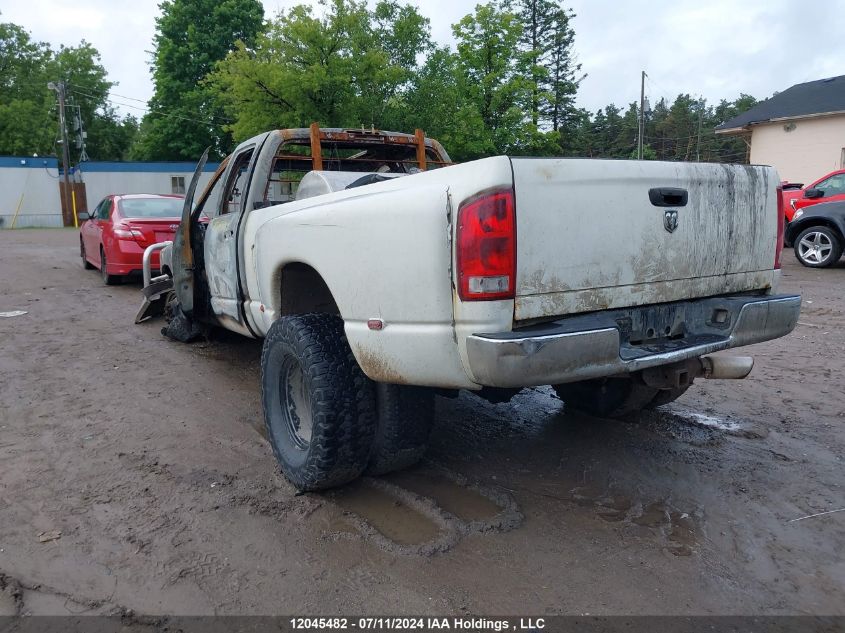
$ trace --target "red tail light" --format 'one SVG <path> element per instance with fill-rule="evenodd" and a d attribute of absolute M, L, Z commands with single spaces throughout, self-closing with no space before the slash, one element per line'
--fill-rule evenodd
<path fill-rule="evenodd" d="M 459 209 L 456 241 L 457 247 L 458 292 L 462 301 L 510 299 L 515 297 L 516 265 L 516 237 L 514 193 L 509 189 L 485 193 L 464 203 Z"/>
<path fill-rule="evenodd" d="M 776 194 L 777 196 L 777 239 L 775 251 L 774 266 L 776 270 L 781 268 L 781 257 L 783 246 L 785 217 L 784 212 L 783 187 L 778 185 Z"/>
<path fill-rule="evenodd" d="M 118 239 L 131 240 L 142 242 L 144 241 L 144 235 L 140 230 L 125 224 L 114 224 L 113 233 Z"/>

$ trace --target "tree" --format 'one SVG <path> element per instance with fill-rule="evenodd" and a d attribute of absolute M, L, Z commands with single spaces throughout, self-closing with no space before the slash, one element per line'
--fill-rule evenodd
<path fill-rule="evenodd" d="M 745 94 L 733 101 L 721 100 L 717 107 L 708 106 L 705 100 L 680 93 L 670 106 L 662 97 L 645 119 L 643 156 L 647 159 L 700 161 L 707 162 L 746 162 L 747 150 L 742 138 L 715 136 L 715 126 L 751 108 L 756 102 L 755 98 Z M 613 103 L 592 115 L 582 112 L 562 134 L 562 145 L 567 154 L 596 157 L 635 158 L 639 111 L 637 103 L 630 103 L 624 115 Z"/>
<path fill-rule="evenodd" d="M 410 130 L 417 128 L 425 129 L 427 134 L 440 140 L 447 149 L 452 159 L 458 161 L 470 160 L 488 154 L 495 149 L 491 135 L 485 131 L 485 124 L 475 103 L 464 92 L 465 80 L 460 69 L 458 56 L 445 47 L 433 51 L 415 77 L 413 83 L 406 96 L 406 113 L 403 119 L 406 124 L 398 128 Z"/>
<path fill-rule="evenodd" d="M 525 112 L 521 106 L 529 101 L 531 81 L 520 73 L 522 62 L 517 46 L 522 36 L 522 26 L 517 16 L 491 2 L 476 7 L 474 14 L 467 15 L 453 27 L 453 33 L 457 41 L 457 55 L 461 92 L 465 94 L 478 113 L 482 126 L 475 130 L 476 138 L 474 143 L 483 154 L 517 151 L 524 145 L 527 130 Z"/>
<path fill-rule="evenodd" d="M 406 96 L 418 74 L 417 59 L 431 50 L 429 23 L 414 7 L 391 0 L 380 0 L 371 11 L 366 2 L 351 0 L 325 0 L 323 16 L 315 16 L 310 6 L 298 5 L 271 21 L 266 32 L 258 37 L 254 48 L 241 45 L 217 65 L 207 83 L 224 105 L 233 122 L 225 128 L 238 140 L 273 127 L 304 127 L 316 120 L 325 126 L 356 127 L 362 125 L 384 128 L 403 127 L 409 112 Z"/>
<path fill-rule="evenodd" d="M 160 6 L 161 14 L 156 20 L 155 50 L 152 71 L 155 86 L 148 113 L 144 116 L 138 141 L 133 151 L 137 158 L 164 160 L 192 160 L 197 158 L 208 145 L 212 148 L 212 156 L 220 158 L 232 148 L 232 138 L 224 129 L 226 119 L 222 106 L 204 81 L 217 62 L 239 46 L 246 48 L 253 46 L 263 23 L 263 8 L 259 0 L 164 0 Z"/>
<path fill-rule="evenodd" d="M 530 78 L 530 101 L 529 105 L 532 123 L 536 128 L 539 124 L 541 102 L 546 98 L 541 93 L 550 76 L 548 64 L 556 29 L 555 17 L 560 9 L 557 3 L 552 0 L 517 0 L 512 4 L 505 5 L 510 9 L 515 8 L 515 13 L 521 22 L 522 28 L 519 44 L 524 56 L 521 62 L 524 66 L 527 77 Z"/>
<path fill-rule="evenodd" d="M 581 64 L 575 62 L 573 49 L 575 33 L 570 24 L 570 20 L 574 17 L 573 13 L 564 9 L 558 9 L 552 16 L 551 24 L 552 32 L 547 63 L 548 72 L 542 85 L 547 95 L 545 103 L 541 103 L 541 113 L 556 131 L 571 124 L 581 117 L 582 112 L 575 107 L 575 100 L 579 84 L 587 75 L 578 76 L 582 68 Z"/>
<path fill-rule="evenodd" d="M 88 154 L 93 159 L 116 159 L 125 157 L 134 128 L 133 119 L 121 120 L 109 105 L 108 94 L 114 84 L 108 80 L 97 49 L 83 40 L 79 45 L 52 50 L 47 44 L 33 41 L 27 31 L 15 24 L 1 23 L 0 28 L 0 154 L 47 155 L 58 153 L 56 143 L 60 136 L 55 94 L 47 88 L 48 82 L 66 82 L 68 111 L 71 115 L 78 105 L 84 126 L 88 132 Z M 79 155 L 72 151 L 72 159 Z"/>

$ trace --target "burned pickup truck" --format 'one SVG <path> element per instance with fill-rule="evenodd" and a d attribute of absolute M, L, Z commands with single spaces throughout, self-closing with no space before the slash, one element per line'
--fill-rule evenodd
<path fill-rule="evenodd" d="M 453 165 L 441 145 L 421 134 L 318 128 L 265 132 L 241 144 L 222 164 L 194 205 L 195 176 L 186 199 L 182 221 L 173 242 L 150 247 L 163 250 L 161 276 L 149 278 L 140 320 L 167 302 L 167 336 L 187 342 L 213 325 L 264 340 L 261 362 L 262 399 L 268 436 L 285 476 L 300 490 L 322 489 L 352 480 L 364 472 L 383 473 L 411 465 L 423 455 L 432 425 L 435 395 L 466 389 L 500 402 L 527 386 L 552 385 L 567 406 L 601 416 L 619 416 L 671 402 L 685 392 L 696 378 L 743 378 L 751 371 L 752 359 L 710 355 L 714 352 L 784 336 L 796 326 L 801 296 L 777 295 L 783 227 L 777 174 L 770 167 L 732 165 L 497 156 Z"/>

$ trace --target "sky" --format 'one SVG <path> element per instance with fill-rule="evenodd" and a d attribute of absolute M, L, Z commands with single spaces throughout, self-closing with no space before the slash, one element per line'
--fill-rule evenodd
<path fill-rule="evenodd" d="M 763 99 L 796 83 L 845 74 L 845 0 L 564 0 L 564 5 L 574 10 L 575 52 L 586 76 L 579 90 L 578 105 L 594 111 L 612 102 L 622 107 L 639 99 L 641 70 L 647 72 L 646 93 L 652 105 L 662 96 L 670 99 L 683 92 L 713 103 L 723 98 L 731 100 L 744 93 Z M 149 69 L 158 0 L 135 0 L 128 2 L 109 0 L 0 0 L 0 22 L 13 22 L 26 28 L 37 39 L 58 48 L 59 44 L 74 45 L 84 38 L 99 50 L 110 80 L 118 83 L 111 98 L 122 112 L 140 115 L 153 90 Z M 451 25 L 475 8 L 476 0 L 404 0 L 417 6 L 422 14 L 430 18 L 433 38 L 439 43 L 452 44 Z M 266 18 L 299 3 L 316 4 L 316 0 L 263 0 Z"/>

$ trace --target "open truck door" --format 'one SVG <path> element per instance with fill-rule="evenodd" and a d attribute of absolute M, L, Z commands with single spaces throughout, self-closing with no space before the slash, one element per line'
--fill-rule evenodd
<path fill-rule="evenodd" d="M 192 214 L 193 201 L 200 176 L 206 164 L 210 148 L 207 148 L 196 165 L 190 184 L 185 196 L 180 224 L 172 242 L 164 242 L 151 245 L 145 251 L 143 259 L 143 271 L 144 283 L 142 304 L 135 318 L 135 323 L 139 323 L 151 317 L 163 314 L 165 308 L 172 291 L 178 301 L 179 308 L 186 318 L 193 314 L 195 296 L 194 269 L 194 244 L 197 243 L 195 232 L 199 230 L 196 225 L 199 215 L 199 208 Z M 163 274 L 155 278 L 151 278 L 151 257 L 154 251 L 170 248 L 171 275 Z"/>

